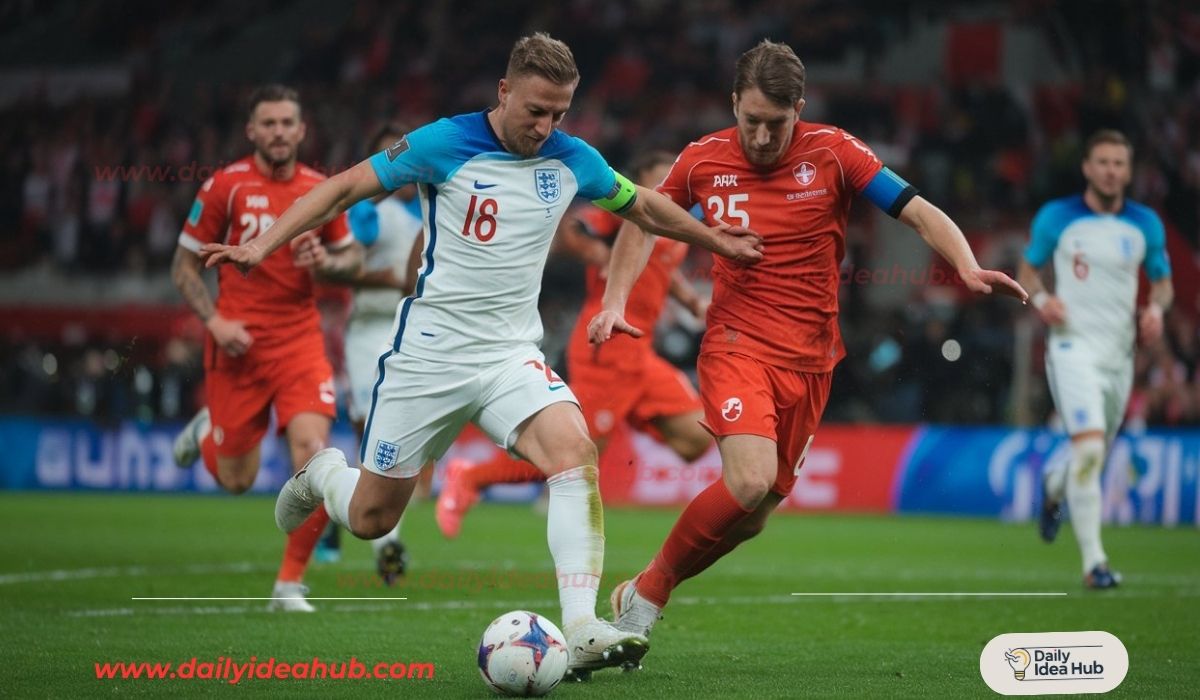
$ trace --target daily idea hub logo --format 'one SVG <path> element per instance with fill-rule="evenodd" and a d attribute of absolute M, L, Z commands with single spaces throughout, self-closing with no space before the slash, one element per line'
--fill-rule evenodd
<path fill-rule="evenodd" d="M 1012 633 L 997 636 L 986 645 L 980 657 L 980 672 L 987 685 L 997 693 L 1009 695 L 1104 693 L 1116 688 L 1123 680 L 1128 670 L 1128 653 L 1121 641 L 1111 634 L 1102 631 L 1080 632 Z"/>

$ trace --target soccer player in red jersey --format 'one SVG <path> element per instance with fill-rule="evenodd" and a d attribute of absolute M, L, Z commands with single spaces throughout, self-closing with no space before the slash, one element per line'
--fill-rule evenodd
<path fill-rule="evenodd" d="M 327 445 L 335 408 L 334 384 L 313 293 L 314 276 L 335 281 L 355 274 L 362 262 L 362 249 L 353 243 L 344 215 L 296 240 L 299 244 L 277 251 L 246 276 L 231 266 L 219 270 L 219 296 L 214 302 L 201 277 L 200 246 L 208 242 L 245 243 L 262 234 L 297 199 L 326 178 L 297 160 L 297 149 L 306 134 L 297 92 L 289 88 L 270 84 L 252 94 L 246 134 L 254 147 L 253 154 L 224 168 L 203 184 L 182 230 L 172 265 L 174 284 L 208 330 L 205 354 L 207 407 L 189 422 L 175 443 L 175 462 L 189 468 L 199 456 L 216 481 L 227 491 L 239 495 L 254 484 L 260 461 L 260 442 L 266 432 L 273 407 L 280 432 L 286 434 L 292 464 L 296 470 Z M 290 611 L 313 611 L 304 598 L 301 581 L 307 562 L 329 516 L 319 508 L 304 526 L 290 535 L 269 608 Z"/>
<path fill-rule="evenodd" d="M 568 377 L 580 403 L 590 434 L 599 451 L 603 450 L 613 429 L 624 419 L 639 427 L 648 427 L 683 459 L 690 462 L 705 454 L 713 441 L 698 421 L 704 416 L 698 395 L 687 376 L 654 352 L 651 332 L 639 338 L 624 335 L 602 346 L 592 346 L 587 339 L 587 321 L 600 311 L 605 284 L 602 273 L 607 266 L 610 248 L 620 226 L 621 218 L 597 207 L 584 205 L 563 221 L 559 235 L 568 251 L 588 264 L 586 297 L 567 349 Z M 503 452 L 490 461 L 475 465 L 460 458 L 450 461 L 445 482 L 437 502 L 436 520 L 443 534 L 450 539 L 458 535 L 463 517 L 479 498 L 480 491 L 491 484 L 544 481 L 547 477 L 531 464 Z M 670 294 L 702 320 L 707 304 L 679 271 L 689 246 L 679 241 L 663 238 L 656 242 L 645 271 L 637 281 L 627 313 L 631 322 L 652 331 Z M 629 167 L 638 184 L 652 188 L 666 177 L 675 156 L 663 151 L 652 151 L 635 158 Z"/>
<path fill-rule="evenodd" d="M 757 266 L 745 267 L 714 260 L 714 293 L 697 367 L 707 426 L 717 438 L 723 465 L 723 478 L 707 487 L 686 507 L 658 553 L 640 575 L 615 587 L 611 598 L 619 629 L 648 635 L 674 588 L 762 530 L 768 517 L 792 489 L 827 401 L 832 370 L 844 354 L 838 323 L 839 266 L 844 254 L 847 216 L 854 197 L 858 193 L 917 231 L 926 243 L 952 263 L 966 286 L 976 293 L 999 292 L 1025 300 L 1023 288 L 1001 272 L 981 269 L 958 226 L 882 163 L 866 145 L 838 127 L 801 121 L 805 73 L 802 62 L 786 44 L 764 41 L 739 57 L 732 100 L 736 126 L 706 136 L 686 147 L 659 190 L 685 208 L 701 204 L 707 220 L 751 227 L 763 238 L 764 258 Z M 621 231 L 615 244 L 602 311 L 589 324 L 590 339 L 600 344 L 616 333 L 642 334 L 642 330 L 623 316 L 650 237 L 634 229 Z"/>

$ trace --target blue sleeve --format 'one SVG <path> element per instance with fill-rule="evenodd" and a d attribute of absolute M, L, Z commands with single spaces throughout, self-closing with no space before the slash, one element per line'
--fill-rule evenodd
<path fill-rule="evenodd" d="M 347 210 L 347 214 L 352 234 L 361 243 L 365 246 L 370 246 L 376 241 L 379 235 L 379 223 L 378 214 L 375 203 L 369 199 L 359 201 Z"/>
<path fill-rule="evenodd" d="M 1150 281 L 1157 281 L 1170 277 L 1171 269 L 1166 249 L 1166 238 L 1164 226 L 1160 218 L 1154 211 L 1147 208 L 1142 210 L 1137 220 L 1146 242 L 1146 250 L 1143 266 Z"/>
<path fill-rule="evenodd" d="M 579 138 L 572 137 L 563 160 L 572 171 L 578 184 L 578 196 L 588 200 L 603 200 L 615 195 L 619 187 L 616 174 L 596 149 Z"/>
<path fill-rule="evenodd" d="M 393 191 L 407 184 L 418 183 L 440 184 L 446 181 L 451 173 L 462 164 L 462 155 L 456 151 L 456 146 L 462 142 L 458 127 L 448 119 L 442 119 L 412 131 L 388 148 L 372 156 L 369 160 L 381 184 L 389 191 Z"/>
<path fill-rule="evenodd" d="M 862 194 L 880 209 L 894 218 L 898 217 L 903 208 L 918 194 L 916 188 L 885 166 L 870 180 Z"/>
<path fill-rule="evenodd" d="M 1046 264 L 1052 256 L 1062 232 L 1065 227 L 1057 212 L 1059 208 L 1053 202 L 1042 207 L 1035 216 L 1031 225 L 1031 239 L 1025 250 L 1024 256 L 1026 261 L 1035 268 L 1039 268 Z"/>

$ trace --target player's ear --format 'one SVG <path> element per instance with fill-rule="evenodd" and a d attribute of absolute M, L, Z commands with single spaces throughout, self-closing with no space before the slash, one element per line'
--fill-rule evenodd
<path fill-rule="evenodd" d="M 306 135 L 307 124 L 302 118 L 298 123 L 298 137 L 297 144 L 303 141 Z"/>
<path fill-rule="evenodd" d="M 500 78 L 498 85 L 498 104 L 503 108 L 506 102 L 510 89 L 509 82 L 504 78 Z"/>
<path fill-rule="evenodd" d="M 795 113 L 797 117 L 801 114 L 806 104 L 806 100 L 804 98 L 800 98 L 795 104 Z"/>
<path fill-rule="evenodd" d="M 253 118 L 249 119 L 245 126 L 245 134 L 247 139 L 252 142 L 254 141 L 254 125 Z"/>
<path fill-rule="evenodd" d="M 739 100 L 737 92 L 733 92 L 731 95 L 731 100 L 732 110 L 736 120 L 738 114 L 738 110 Z"/>

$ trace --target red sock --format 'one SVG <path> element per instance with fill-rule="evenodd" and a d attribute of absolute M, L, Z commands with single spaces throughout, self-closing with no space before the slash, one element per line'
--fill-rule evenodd
<path fill-rule="evenodd" d="M 218 467 L 216 446 L 211 430 L 201 441 L 200 445 L 203 465 L 217 483 L 220 484 L 220 480 L 218 474 Z"/>
<path fill-rule="evenodd" d="M 320 507 L 309 516 L 301 526 L 289 534 L 282 563 L 276 580 L 287 582 L 297 582 L 301 581 L 309 559 L 329 520 L 329 517 L 324 507 Z"/>
<path fill-rule="evenodd" d="M 696 496 L 682 513 L 659 552 L 638 579 L 637 592 L 656 606 L 663 607 L 667 604 L 672 590 L 713 548 L 718 546 L 727 532 L 751 512 L 743 508 L 733 497 L 720 478 Z"/>
<path fill-rule="evenodd" d="M 506 452 L 502 452 L 491 460 L 476 465 L 463 472 L 463 480 L 466 485 L 476 491 L 481 490 L 492 484 L 503 483 L 522 483 L 534 481 L 545 481 L 546 477 L 541 471 L 529 463 L 512 457 Z"/>

